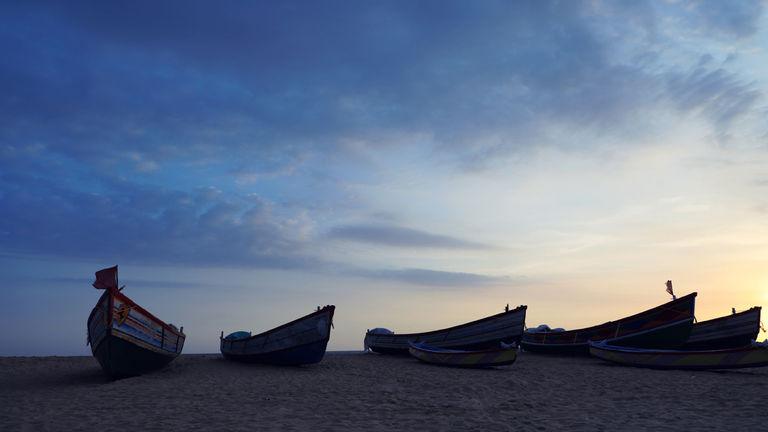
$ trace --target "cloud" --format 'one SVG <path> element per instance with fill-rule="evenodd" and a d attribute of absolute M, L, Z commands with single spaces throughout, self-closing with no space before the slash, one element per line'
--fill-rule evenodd
<path fill-rule="evenodd" d="M 722 130 L 726 130 L 734 120 L 747 113 L 754 108 L 762 93 L 752 84 L 742 81 L 737 75 L 722 68 L 715 68 L 709 67 L 710 59 L 704 58 L 699 66 L 686 73 L 670 73 L 667 78 L 666 95 L 679 110 L 686 112 L 699 112 L 710 119 Z"/>
<path fill-rule="evenodd" d="M 311 268 L 320 265 L 320 260 L 304 253 L 305 242 L 301 218 L 274 215 L 272 204 L 252 196 L 242 197 L 217 193 L 216 189 L 204 188 L 189 192 L 160 188 L 148 188 L 132 182 L 106 178 L 99 179 L 97 192 L 78 191 L 54 180 L 38 178 L 36 173 L 11 172 L 0 175 L 0 185 L 4 192 L 0 197 L 3 218 L 0 222 L 0 246 L 6 252 L 66 256 L 72 258 L 96 258 L 108 261 L 159 264 L 189 264 L 211 266 L 243 266 L 271 268 Z"/>
<path fill-rule="evenodd" d="M 744 38 L 754 35 L 757 31 L 765 6 L 765 2 L 761 0 L 748 0 L 731 3 L 713 2 L 700 0 L 691 3 L 689 19 L 694 25 L 700 26 L 701 31 L 707 33 L 715 32 L 737 38 Z"/>
<path fill-rule="evenodd" d="M 376 224 L 359 224 L 355 225 L 343 225 L 332 228 L 327 234 L 329 238 L 341 240 L 348 240 L 374 244 L 388 246 L 411 248 L 471 249 L 491 249 L 491 246 L 448 236 L 435 234 L 419 230 L 392 225 Z"/>
<path fill-rule="evenodd" d="M 350 272 L 351 275 L 374 279 L 404 282 L 409 284 L 433 287 L 453 287 L 466 288 L 483 286 L 511 284 L 515 282 L 512 278 L 490 276 L 472 273 L 440 271 L 414 268 L 408 269 L 384 270 L 359 270 Z"/>
<path fill-rule="evenodd" d="M 699 113 L 722 134 L 753 110 L 762 96 L 757 86 L 724 65 L 664 61 L 655 42 L 663 7 L 648 3 L 602 7 L 599 2 L 402 2 L 371 4 L 343 2 L 252 2 L 214 9 L 206 2 L 164 3 L 137 1 L 127 6 L 104 2 L 85 2 L 65 6 L 57 2 L 8 2 L 1 4 L 0 79 L 7 89 L 0 101 L 0 250 L 96 257 L 109 256 L 137 261 L 288 268 L 322 268 L 325 260 L 311 253 L 315 219 L 332 227 L 342 218 L 372 211 L 347 187 L 356 181 L 378 182 L 375 170 L 355 164 L 349 142 L 366 142 L 370 151 L 420 146 L 424 170 L 446 162 L 453 167 L 479 170 L 512 154 L 552 145 L 590 151 L 596 138 L 609 136 L 626 143 L 669 104 L 682 115 Z M 329 230 L 330 238 L 407 248 L 487 249 L 493 246 L 386 223 L 341 226 Z M 762 5 L 744 2 L 730 10 L 696 4 L 691 9 L 673 8 L 683 26 L 714 25 L 714 41 L 753 34 Z M 626 17 L 632 17 L 632 35 L 606 37 L 624 26 Z M 669 56 L 682 51 L 670 36 Z M 326 214 L 310 213 L 321 206 Z M 318 187 L 318 179 L 332 179 Z M 633 40 L 635 30 L 645 35 Z"/>
<path fill-rule="evenodd" d="M 374 6 L 351 3 L 246 3 L 227 8 L 211 8 L 203 2 L 157 4 L 139 1 L 127 6 L 101 2 L 85 2 L 65 7 L 55 2 L 4 5 L 7 25 L 0 41 L 6 59 L 0 65 L 0 75 L 9 91 L 0 107 L 3 140 L 44 141 L 49 150 L 75 159 L 117 165 L 126 160 L 138 171 L 157 171 L 170 162 L 196 164 L 225 164 L 244 184 L 274 173 L 288 174 L 311 155 L 343 152 L 342 140 L 362 137 L 387 144 L 394 131 L 433 135 L 438 150 L 463 167 L 482 167 L 484 162 L 543 143 L 553 123 L 607 134 L 637 123 L 638 114 L 655 108 L 657 93 L 667 91 L 657 72 L 675 66 L 617 60 L 612 54 L 623 50 L 602 32 L 607 22 L 636 16 L 644 28 L 653 29 L 659 14 L 648 4 L 605 7 L 602 16 L 593 2 L 494 2 L 384 3 Z M 690 26 L 702 21 L 731 32 L 753 28 L 763 6 L 745 1 L 736 7 L 695 5 L 687 12 Z M 731 89 L 741 103 L 713 107 L 719 127 L 748 107 L 749 88 Z M 685 82 L 723 78 L 692 76 L 678 77 Z M 656 46 L 639 44 L 643 55 L 652 54 Z M 735 98 L 718 92 L 709 98 Z"/>

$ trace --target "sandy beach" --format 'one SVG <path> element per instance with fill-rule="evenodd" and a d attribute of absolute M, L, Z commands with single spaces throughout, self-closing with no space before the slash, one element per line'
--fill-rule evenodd
<path fill-rule="evenodd" d="M 105 430 L 244 430 L 633 430 L 759 430 L 764 428 L 764 390 L 768 385 L 768 368 L 721 372 L 657 371 L 613 366 L 592 358 L 555 358 L 523 353 L 514 365 L 493 370 L 467 370 L 424 365 L 413 359 L 356 353 L 329 353 L 322 363 L 313 366 L 288 368 L 230 363 L 215 355 L 183 355 L 165 369 L 148 375 L 111 382 L 104 378 L 96 361 L 89 357 L 0 358 L 0 431 L 95 430 L 107 426 Z"/>

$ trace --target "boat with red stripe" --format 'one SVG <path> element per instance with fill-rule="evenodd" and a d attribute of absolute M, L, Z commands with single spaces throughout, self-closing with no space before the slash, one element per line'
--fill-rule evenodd
<path fill-rule="evenodd" d="M 175 359 L 182 351 L 185 340 L 183 329 L 164 322 L 121 292 L 124 287 L 118 288 L 118 267 L 114 266 L 96 272 L 96 280 L 92 286 L 105 290 L 88 318 L 88 339 L 92 352 L 106 374 L 112 378 L 120 378 L 138 375 L 161 368 Z"/>

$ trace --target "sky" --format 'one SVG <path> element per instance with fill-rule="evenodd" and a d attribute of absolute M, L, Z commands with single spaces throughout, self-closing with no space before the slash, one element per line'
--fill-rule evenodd
<path fill-rule="evenodd" d="M 663 282 L 672 279 L 678 295 L 698 291 L 697 319 L 709 319 L 768 302 L 768 20 L 765 1 L 445 1 L 239 1 L 221 5 L 203 1 L 59 2 L 3 2 L 0 6 L 0 346 L 0 355 L 87 355 L 86 320 L 100 293 L 90 286 L 95 271 L 118 263 L 125 294 L 163 319 L 185 327 L 187 353 L 217 352 L 219 331 L 264 331 L 330 303 L 337 306 L 329 350 L 361 349 L 365 329 L 382 326 L 400 332 L 432 330 L 502 312 L 504 305 L 528 304 L 527 324 L 577 328 L 612 320 L 668 301 Z"/>

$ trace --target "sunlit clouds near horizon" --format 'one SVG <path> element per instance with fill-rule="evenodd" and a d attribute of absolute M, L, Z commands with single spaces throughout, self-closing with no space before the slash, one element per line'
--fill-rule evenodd
<path fill-rule="evenodd" d="M 387 327 L 397 331 L 427 330 L 500 312 L 506 304 L 529 304 L 528 323 L 571 328 L 606 321 L 665 302 L 664 281 L 672 279 L 679 294 L 698 290 L 697 318 L 710 318 L 768 302 L 768 24 L 764 2 L 578 2 L 240 2 L 223 6 L 194 2 L 19 2 L 0 5 L 0 83 L 0 339 L 0 355 L 85 354 L 85 321 L 99 294 L 89 286 L 94 271 L 118 263 L 127 294 L 164 319 L 186 326 L 189 352 L 216 352 L 219 330 L 266 330 L 329 303 L 338 306 L 330 349 L 360 349 L 365 328 Z"/>

